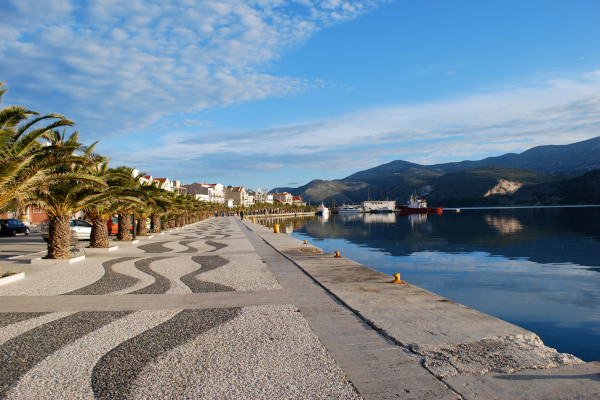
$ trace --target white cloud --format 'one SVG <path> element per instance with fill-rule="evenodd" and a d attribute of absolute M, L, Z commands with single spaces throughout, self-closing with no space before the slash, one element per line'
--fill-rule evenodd
<path fill-rule="evenodd" d="M 311 83 L 291 77 L 268 74 L 263 71 L 264 65 L 277 59 L 285 49 L 298 45 L 324 26 L 353 18 L 387 0 L 343 1 L 325 6 L 320 1 L 306 2 L 224 0 L 195 2 L 187 0 L 156 1 L 150 0 L 100 0 L 81 2 L 62 0 L 8 0 L 3 3 L 3 16 L 0 20 L 0 31 L 4 40 L 0 45 L 0 68 L 3 72 L 2 80 L 19 89 L 18 100 L 34 109 L 46 112 L 60 111 L 76 121 L 85 132 L 96 137 L 110 135 L 115 125 L 124 131 L 136 129 L 167 115 L 281 95 L 303 89 Z M 96 117 L 88 117 L 92 109 Z"/>
<path fill-rule="evenodd" d="M 159 146 L 142 150 L 146 157 L 163 157 L 167 154 L 174 154 L 179 159 L 195 159 L 221 153 L 244 153 L 244 158 L 260 157 L 266 165 L 270 162 L 279 165 L 284 159 L 289 167 L 305 168 L 309 159 L 311 166 L 340 170 L 372 166 L 388 161 L 399 159 L 426 164 L 484 158 L 488 155 L 522 151 L 538 145 L 571 143 L 600 135 L 600 70 L 575 79 L 559 79 L 533 84 L 527 87 L 497 90 L 468 97 L 410 106 L 393 106 L 354 113 L 337 119 L 311 122 L 292 126 L 281 126 L 255 131 L 231 132 L 215 132 L 199 136 L 193 133 L 173 132 L 165 136 Z"/>

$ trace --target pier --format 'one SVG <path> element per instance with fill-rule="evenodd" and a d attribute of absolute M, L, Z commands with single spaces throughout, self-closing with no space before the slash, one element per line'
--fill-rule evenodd
<path fill-rule="evenodd" d="M 319 248 L 245 219 L 231 217 L 210 219 L 131 244 L 119 243 L 119 248 L 109 253 L 85 252 L 82 262 L 49 265 L 30 262 L 40 250 L 29 244 L 17 258 L 2 261 L 2 268 L 26 273 L 24 279 L 0 286 L 0 397 L 15 399 L 42 398 L 163 398 L 286 399 L 293 398 L 406 399 L 600 399 L 600 362 L 587 363 L 545 346 L 534 333 L 443 298 L 407 283 L 392 284 L 393 278 L 345 258 L 323 253 Z"/>

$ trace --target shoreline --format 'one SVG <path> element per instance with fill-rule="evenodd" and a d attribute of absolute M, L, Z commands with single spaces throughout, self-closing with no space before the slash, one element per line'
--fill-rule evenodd
<path fill-rule="evenodd" d="M 448 300 L 410 284 L 391 284 L 391 277 L 343 257 L 337 258 L 297 239 L 246 220 L 230 217 L 209 219 L 109 253 L 92 254 L 80 263 L 48 266 L 18 262 L 28 274 L 25 279 L 0 287 L 1 338 L 0 353 L 7 371 L 0 380 L 0 397 L 16 398 L 63 397 L 95 398 L 97 393 L 118 393 L 124 397 L 209 398 L 345 398 L 375 400 L 390 398 L 423 399 L 596 399 L 600 397 L 600 362 L 584 363 L 545 347 L 532 332 Z"/>
<path fill-rule="evenodd" d="M 485 393 L 482 388 L 503 378 L 508 387 L 499 390 L 507 390 L 523 374 L 534 374 L 541 380 L 544 374 L 560 375 L 565 371 L 594 372 L 600 385 L 600 362 L 584 362 L 576 357 L 545 346 L 537 334 L 510 323 L 447 299 L 408 283 L 393 284 L 390 276 L 345 258 L 334 258 L 334 254 L 319 254 L 322 250 L 311 245 L 304 245 L 299 239 L 283 234 L 275 234 L 269 229 L 250 223 L 244 223 L 246 227 L 258 235 L 273 248 L 291 261 L 372 327 L 388 338 L 420 358 L 422 365 L 434 375 L 460 394 L 474 390 L 471 394 L 476 397 Z M 475 382 L 487 382 L 477 390 L 473 386 Z"/>

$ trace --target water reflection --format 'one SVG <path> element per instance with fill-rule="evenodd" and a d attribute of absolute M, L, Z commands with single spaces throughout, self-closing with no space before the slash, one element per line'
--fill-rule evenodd
<path fill-rule="evenodd" d="M 499 232 L 503 234 L 510 234 L 518 232 L 523 230 L 523 226 L 519 221 L 519 220 L 513 217 L 503 216 L 498 216 L 486 215 L 485 219 L 488 224 Z"/>
<path fill-rule="evenodd" d="M 335 216 L 323 223 L 306 219 L 294 236 L 304 239 L 316 239 L 325 252 L 342 251 L 345 256 L 388 274 L 401 271 L 403 279 L 458 302 L 498 317 L 538 333 L 547 345 L 574 354 L 587 361 L 600 359 L 600 280 L 600 208 L 556 209 L 549 208 L 498 210 L 464 210 L 460 213 L 445 213 L 441 215 L 420 214 L 406 216 L 394 215 L 395 223 L 375 219 L 362 215 L 360 219 L 348 219 Z"/>

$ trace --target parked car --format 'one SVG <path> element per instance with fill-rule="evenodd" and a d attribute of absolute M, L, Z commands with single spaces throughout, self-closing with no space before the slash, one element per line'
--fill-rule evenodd
<path fill-rule="evenodd" d="M 114 216 L 113 216 L 109 218 L 107 222 L 108 232 L 109 235 L 116 235 L 118 232 L 118 218 Z"/>
<path fill-rule="evenodd" d="M 0 219 L 0 235 L 14 236 L 18 233 L 22 233 L 26 235 L 30 235 L 30 230 L 28 226 L 24 224 L 20 221 L 16 219 Z"/>
<path fill-rule="evenodd" d="M 113 216 L 109 218 L 107 222 L 108 232 L 109 235 L 116 235 L 118 232 L 118 218 L 119 217 Z M 130 230 L 132 233 L 133 229 L 133 228 L 131 224 L 130 225 Z"/>
<path fill-rule="evenodd" d="M 92 227 L 93 225 L 85 220 L 79 219 L 71 219 L 70 224 L 71 234 L 72 238 L 80 240 L 90 240 Z M 48 241 L 49 231 L 49 223 L 43 223 L 41 229 L 41 235 L 44 240 Z"/>

